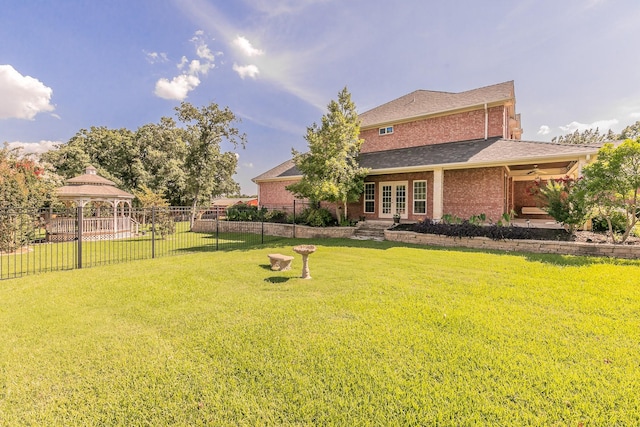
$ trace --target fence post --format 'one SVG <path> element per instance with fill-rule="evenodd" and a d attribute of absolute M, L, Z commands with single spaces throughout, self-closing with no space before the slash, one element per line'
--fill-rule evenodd
<path fill-rule="evenodd" d="M 294 198 L 293 203 L 293 238 L 297 237 L 296 236 L 296 201 Z"/>
<path fill-rule="evenodd" d="M 152 225 L 152 251 L 152 259 L 155 258 L 155 206 L 153 206 L 152 209 L 152 219 L 151 217 Z"/>
<path fill-rule="evenodd" d="M 216 216 L 216 232 L 215 230 L 216 238 L 216 251 L 218 251 L 219 247 L 219 217 L 217 213 Z"/>
<path fill-rule="evenodd" d="M 83 262 L 82 255 L 83 255 L 82 251 L 83 229 L 83 207 L 80 205 L 78 205 L 77 210 L 77 268 L 81 270 Z"/>
<path fill-rule="evenodd" d="M 261 222 L 261 244 L 264 244 L 264 217 Z"/>

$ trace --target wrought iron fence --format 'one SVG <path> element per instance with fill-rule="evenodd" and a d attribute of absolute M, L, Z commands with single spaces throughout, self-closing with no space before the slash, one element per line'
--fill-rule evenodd
<path fill-rule="evenodd" d="M 191 208 L 179 207 L 137 209 L 115 212 L 108 208 L 78 208 L 68 209 L 30 211 L 11 209 L 0 209 L 0 279 L 20 277 L 29 274 L 59 270 L 66 270 L 181 254 L 245 248 L 293 236 L 272 235 L 265 233 L 265 223 L 244 223 L 240 226 L 219 226 L 227 221 L 208 210 L 201 210 L 192 215 Z M 192 220 L 207 221 L 207 227 L 192 227 Z"/>

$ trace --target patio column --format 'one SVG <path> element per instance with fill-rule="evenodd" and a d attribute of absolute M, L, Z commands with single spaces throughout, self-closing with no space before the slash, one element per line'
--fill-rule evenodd
<path fill-rule="evenodd" d="M 436 220 L 440 220 L 443 215 L 443 168 L 438 168 L 433 171 L 433 212 L 432 219 Z"/>

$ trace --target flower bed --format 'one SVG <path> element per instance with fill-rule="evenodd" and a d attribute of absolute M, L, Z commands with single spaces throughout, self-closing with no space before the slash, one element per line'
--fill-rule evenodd
<path fill-rule="evenodd" d="M 507 239 L 499 240 L 486 237 L 453 237 L 435 234 L 420 233 L 412 231 L 401 231 L 398 227 L 385 231 L 385 239 L 390 241 L 423 245 L 447 247 L 460 247 L 487 250 L 496 250 L 514 252 L 542 253 L 566 255 L 612 257 L 630 259 L 640 259 L 640 245 L 620 245 L 608 243 L 592 243 L 571 241 L 524 239 Z M 561 231 L 570 237 L 567 232 Z"/>

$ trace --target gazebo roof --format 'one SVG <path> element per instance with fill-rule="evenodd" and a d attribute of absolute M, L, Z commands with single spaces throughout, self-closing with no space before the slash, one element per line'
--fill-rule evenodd
<path fill-rule="evenodd" d="M 130 200 L 134 198 L 134 195 L 117 188 L 114 182 L 98 175 L 96 169 L 92 166 L 87 166 L 84 174 L 66 180 L 66 185 L 57 189 L 57 195 L 62 200 L 101 200 Z"/>

